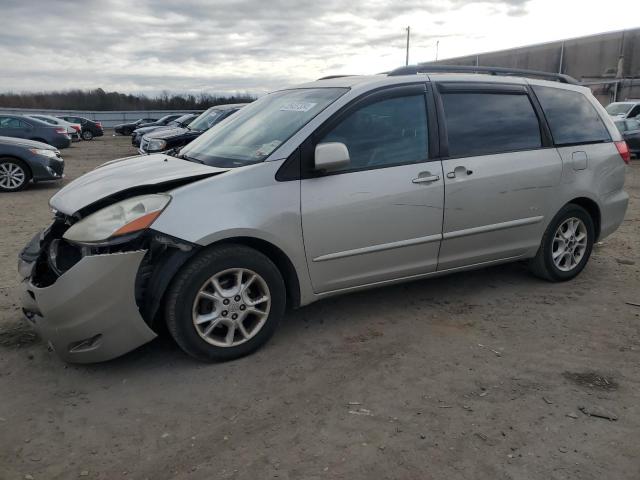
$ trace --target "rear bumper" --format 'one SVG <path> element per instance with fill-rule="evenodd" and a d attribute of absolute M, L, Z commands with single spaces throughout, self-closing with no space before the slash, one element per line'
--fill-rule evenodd
<path fill-rule="evenodd" d="M 603 239 L 615 231 L 620 225 L 624 219 L 628 205 L 629 197 L 625 191 L 621 190 L 609 196 L 601 203 L 601 226 L 599 240 Z"/>
<path fill-rule="evenodd" d="M 89 363 L 109 360 L 128 352 L 153 339 L 156 335 L 146 324 L 140 314 L 135 299 L 135 281 L 138 269 L 146 251 L 140 250 L 131 252 L 86 256 L 57 279 L 54 284 L 43 288 L 35 287 L 30 278 L 33 265 L 19 259 L 19 271 L 22 277 L 22 306 L 26 319 L 46 342 L 50 345 L 63 360 L 74 363 Z"/>
<path fill-rule="evenodd" d="M 52 140 L 50 144 L 55 147 L 59 149 L 67 148 L 71 145 L 72 141 L 71 137 L 68 136 L 64 137 L 60 136 L 53 139 Z"/>

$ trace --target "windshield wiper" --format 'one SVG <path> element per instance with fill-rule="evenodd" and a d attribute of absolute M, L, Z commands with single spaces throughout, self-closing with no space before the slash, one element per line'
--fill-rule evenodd
<path fill-rule="evenodd" d="M 197 159 L 193 157 L 188 156 L 188 155 L 183 154 L 179 156 L 176 158 L 180 158 L 189 161 L 202 164 L 205 164 L 205 162 L 201 160 Z"/>

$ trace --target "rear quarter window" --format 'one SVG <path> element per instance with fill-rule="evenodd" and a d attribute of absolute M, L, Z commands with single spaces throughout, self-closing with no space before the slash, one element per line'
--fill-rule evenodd
<path fill-rule="evenodd" d="M 543 109 L 556 145 L 564 145 L 594 143 L 610 142 L 611 138 L 598 112 L 584 94 L 575 91 L 551 87 L 533 86 L 534 91 Z"/>

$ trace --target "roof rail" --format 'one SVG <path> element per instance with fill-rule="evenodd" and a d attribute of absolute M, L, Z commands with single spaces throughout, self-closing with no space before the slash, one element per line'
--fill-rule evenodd
<path fill-rule="evenodd" d="M 442 65 L 435 65 L 420 64 L 402 67 L 393 70 L 388 73 L 389 76 L 408 75 L 423 73 L 484 73 L 492 75 L 517 76 L 528 77 L 536 77 L 558 81 L 564 83 L 576 85 L 581 84 L 576 79 L 568 75 L 562 74 L 531 70 L 500 67 L 480 66 Z"/>
<path fill-rule="evenodd" d="M 321 80 L 325 80 L 339 78 L 355 76 L 357 75 L 328 75 L 330 76 L 325 76 L 317 79 L 317 81 Z"/>

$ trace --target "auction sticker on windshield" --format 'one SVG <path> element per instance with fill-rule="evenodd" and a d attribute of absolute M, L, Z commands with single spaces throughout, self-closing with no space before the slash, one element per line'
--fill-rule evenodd
<path fill-rule="evenodd" d="M 295 103 L 288 103 L 281 106 L 279 110 L 282 111 L 289 111 L 304 112 L 308 111 L 318 104 L 314 103 L 306 102 L 297 102 Z"/>

